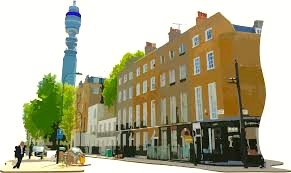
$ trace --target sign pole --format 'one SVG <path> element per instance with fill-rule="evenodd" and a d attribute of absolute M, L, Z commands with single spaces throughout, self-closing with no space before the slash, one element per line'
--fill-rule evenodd
<path fill-rule="evenodd" d="M 58 138 L 57 151 L 57 155 L 56 164 L 60 163 L 59 162 L 59 151 L 60 139 Z"/>

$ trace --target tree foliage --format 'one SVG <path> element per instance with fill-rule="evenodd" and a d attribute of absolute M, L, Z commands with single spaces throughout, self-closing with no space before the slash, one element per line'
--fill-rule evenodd
<path fill-rule="evenodd" d="M 69 143 L 71 140 L 72 130 L 74 129 L 75 125 L 75 121 L 76 109 L 75 104 L 76 106 L 76 89 L 72 86 L 65 84 L 64 91 L 64 96 L 63 115 L 62 120 L 60 124 L 60 126 L 63 130 L 66 137 L 66 139 Z"/>
<path fill-rule="evenodd" d="M 137 52 L 133 53 L 126 53 L 121 60 L 119 64 L 115 65 L 110 74 L 108 79 L 105 80 L 104 85 L 104 89 L 103 93 L 104 99 L 104 104 L 110 107 L 111 106 L 115 103 L 117 96 L 117 78 L 119 73 L 124 69 L 127 62 L 133 58 L 137 58 L 136 57 L 140 58 L 144 56 L 144 54 L 143 52 L 138 50 Z"/>
<path fill-rule="evenodd" d="M 54 128 L 61 120 L 61 84 L 56 82 L 56 77 L 55 75 L 47 74 L 49 75 L 45 75 L 43 79 L 39 82 L 37 94 L 38 95 L 37 106 L 37 107 L 34 114 L 32 114 L 32 120 L 35 124 L 38 129 L 44 134 L 46 135 L 51 133 L 56 129 Z"/>
<path fill-rule="evenodd" d="M 40 137 L 49 137 L 51 141 L 56 142 L 56 133 L 57 127 L 61 126 L 62 127 L 67 138 L 71 136 L 71 131 L 74 127 L 75 109 L 75 90 L 73 86 L 69 86 L 65 85 L 64 92 L 64 115 L 62 118 L 62 84 L 56 81 L 56 75 L 49 74 L 45 75 L 38 85 L 37 98 L 32 101 L 24 104 L 23 109 L 23 120 L 24 126 L 26 130 L 33 138 L 37 139 Z"/>

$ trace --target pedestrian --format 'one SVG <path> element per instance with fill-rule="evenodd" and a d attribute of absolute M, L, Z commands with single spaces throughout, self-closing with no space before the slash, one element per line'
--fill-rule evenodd
<path fill-rule="evenodd" d="M 25 142 L 21 141 L 19 146 L 15 146 L 15 152 L 14 150 L 15 154 L 16 159 L 17 157 L 17 162 L 15 166 L 13 166 L 13 169 L 21 167 L 20 166 L 20 165 L 25 153 L 25 148 L 24 143 Z"/>
<path fill-rule="evenodd" d="M 32 141 L 29 147 L 29 160 L 31 158 L 33 150 L 33 146 L 34 146 Z"/>

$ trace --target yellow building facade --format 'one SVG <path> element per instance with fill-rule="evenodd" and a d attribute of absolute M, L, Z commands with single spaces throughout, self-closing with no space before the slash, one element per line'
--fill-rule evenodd
<path fill-rule="evenodd" d="M 198 12 L 195 25 L 183 33 L 177 29 L 170 28 L 169 41 L 158 49 L 154 43 L 147 42 L 145 48 L 145 57 L 130 63 L 129 68 L 120 73 L 119 78 L 118 93 L 121 87 L 124 91 L 131 86 L 133 92 L 129 102 L 125 105 L 122 100 L 117 103 L 117 112 L 130 109 L 131 118 L 127 118 L 123 128 L 117 129 L 119 134 L 118 138 L 121 151 L 126 155 L 141 155 L 156 159 L 172 159 L 185 160 L 212 161 L 221 158 L 225 160 L 240 160 L 239 127 L 240 114 L 239 110 L 237 89 L 234 84 L 229 83 L 229 78 L 235 77 L 235 59 L 239 64 L 239 70 L 241 87 L 242 105 L 244 110 L 248 144 L 250 148 L 259 148 L 257 138 L 259 122 L 264 107 L 265 97 L 265 86 L 259 58 L 260 34 L 263 21 L 255 21 L 254 26 L 250 27 L 235 25 L 226 19 L 221 13 L 217 13 L 207 19 L 206 13 Z M 131 84 L 124 84 L 122 80 L 128 73 L 132 73 Z M 119 126 L 123 124 L 121 120 L 117 120 Z M 126 122 L 133 126 L 125 126 Z M 117 115 L 117 119 L 121 117 Z"/>

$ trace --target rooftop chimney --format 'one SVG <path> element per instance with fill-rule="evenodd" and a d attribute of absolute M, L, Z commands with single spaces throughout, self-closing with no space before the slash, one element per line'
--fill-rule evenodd
<path fill-rule="evenodd" d="M 252 27 L 257 28 L 258 28 L 262 29 L 263 23 L 263 21 L 261 20 L 255 20 L 254 22 L 254 26 Z"/>
<path fill-rule="evenodd" d="M 201 23 L 207 19 L 207 14 L 202 12 L 198 11 L 198 16 L 196 18 L 196 25 L 200 25 Z"/>
<path fill-rule="evenodd" d="M 145 51 L 145 55 L 146 55 L 156 49 L 156 44 L 155 43 L 147 42 L 146 41 Z"/>
<path fill-rule="evenodd" d="M 172 29 L 174 28 L 170 27 L 170 32 L 168 33 L 169 37 L 169 41 L 171 41 L 175 39 L 176 38 L 181 35 L 181 30 L 177 29 Z"/>
<path fill-rule="evenodd" d="M 254 28 L 256 33 L 259 34 L 261 34 L 263 23 L 263 21 L 261 20 L 255 20 L 254 23 L 253 29 Z"/>

